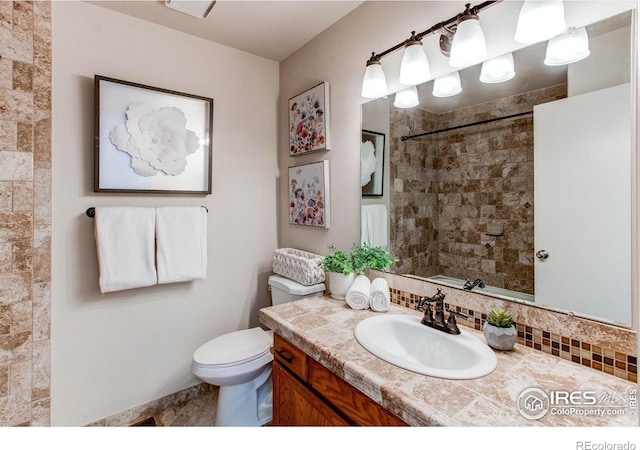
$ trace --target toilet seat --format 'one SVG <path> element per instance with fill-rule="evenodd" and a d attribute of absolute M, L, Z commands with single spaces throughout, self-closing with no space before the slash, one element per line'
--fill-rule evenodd
<path fill-rule="evenodd" d="M 204 368 L 228 367 L 248 363 L 259 358 L 263 358 L 265 354 L 270 353 L 270 348 L 273 342 L 272 333 L 266 332 L 258 327 L 249 329 L 236 331 L 215 338 L 205 343 L 196 350 L 193 355 L 193 364 L 199 367 Z"/>

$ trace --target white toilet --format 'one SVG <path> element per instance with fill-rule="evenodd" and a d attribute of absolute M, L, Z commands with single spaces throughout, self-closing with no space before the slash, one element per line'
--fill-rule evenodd
<path fill-rule="evenodd" d="M 220 387 L 218 397 L 215 426 L 260 426 L 272 421 L 272 396 L 271 363 L 273 356 L 269 349 L 273 343 L 273 333 L 257 327 L 225 334 L 209 341 L 198 348 L 193 354 L 192 373 L 203 381 Z M 273 274 L 269 279 L 269 284 L 272 295 L 272 304 L 276 305 L 323 294 L 325 287 L 323 283 L 310 286 L 304 286 L 292 280 Z"/>

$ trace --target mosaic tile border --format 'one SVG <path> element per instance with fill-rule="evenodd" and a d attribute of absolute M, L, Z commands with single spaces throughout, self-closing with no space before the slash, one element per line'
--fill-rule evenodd
<path fill-rule="evenodd" d="M 518 336 L 518 344 L 523 345 L 583 366 L 633 382 L 637 382 L 637 356 L 576 339 L 547 331 L 520 323 L 515 323 Z M 469 317 L 465 318 L 458 318 L 458 323 L 464 326 L 481 331 L 487 315 L 481 312 L 459 306 L 449 302 L 445 302 L 445 309 L 453 308 Z M 395 288 L 390 288 L 391 302 L 414 310 L 421 296 L 417 294 L 411 293 Z"/>

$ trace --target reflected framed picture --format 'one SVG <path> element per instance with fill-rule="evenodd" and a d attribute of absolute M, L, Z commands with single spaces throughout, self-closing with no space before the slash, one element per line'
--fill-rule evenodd
<path fill-rule="evenodd" d="M 384 161 L 385 134 L 373 131 L 366 130 L 362 130 L 361 151 L 361 176 L 362 196 L 383 196 L 383 191 Z"/>
<path fill-rule="evenodd" d="M 95 145 L 94 192 L 210 194 L 212 183 L 212 153 L 213 99 L 96 75 L 94 87 L 95 100 Z"/>
<path fill-rule="evenodd" d="M 327 228 L 330 228 L 329 161 L 325 160 L 313 163 L 290 167 L 288 171 L 289 187 L 289 206 L 290 224 Z"/>
<path fill-rule="evenodd" d="M 308 90 L 289 99 L 288 108 L 289 113 L 288 125 L 289 123 L 290 156 L 296 156 L 322 150 L 329 150 L 330 146 L 329 83 L 325 81 L 313 87 Z"/>

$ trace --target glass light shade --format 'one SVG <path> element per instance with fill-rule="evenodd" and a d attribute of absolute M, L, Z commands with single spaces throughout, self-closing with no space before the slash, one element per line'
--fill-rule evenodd
<path fill-rule="evenodd" d="M 394 106 L 398 108 L 409 108 L 417 106 L 419 103 L 419 99 L 416 85 L 411 87 L 404 89 L 400 91 L 395 94 Z"/>
<path fill-rule="evenodd" d="M 519 15 L 516 32 L 514 38 L 517 42 L 529 44 L 547 40 L 563 32 L 566 27 L 563 0 L 525 0 Z"/>
<path fill-rule="evenodd" d="M 379 98 L 387 95 L 387 87 L 386 78 L 380 62 L 368 63 L 366 69 L 363 80 L 362 91 L 362 96 L 366 98 Z"/>
<path fill-rule="evenodd" d="M 545 65 L 554 66 L 569 64 L 585 58 L 590 55 L 588 35 L 586 29 L 583 27 L 578 29 L 570 29 L 567 33 L 559 35 L 549 40 L 547 45 L 546 56 L 544 61 Z"/>
<path fill-rule="evenodd" d="M 433 88 L 432 95 L 436 97 L 448 97 L 456 95 L 462 91 L 459 73 L 454 71 L 453 73 L 445 75 L 434 80 L 434 84 Z"/>
<path fill-rule="evenodd" d="M 499 83 L 507 81 L 511 79 L 515 76 L 513 53 L 508 53 L 490 59 L 483 62 L 479 79 L 484 83 Z"/>
<path fill-rule="evenodd" d="M 454 67 L 466 67 L 481 62 L 487 58 L 485 39 L 477 16 L 472 15 L 470 16 L 465 16 L 458 25 L 452 41 L 449 64 Z"/>
<path fill-rule="evenodd" d="M 405 48 L 401 64 L 399 82 L 406 85 L 415 85 L 420 84 L 430 79 L 431 78 L 429 65 L 422 43 L 418 41 L 418 42 L 408 44 Z"/>

